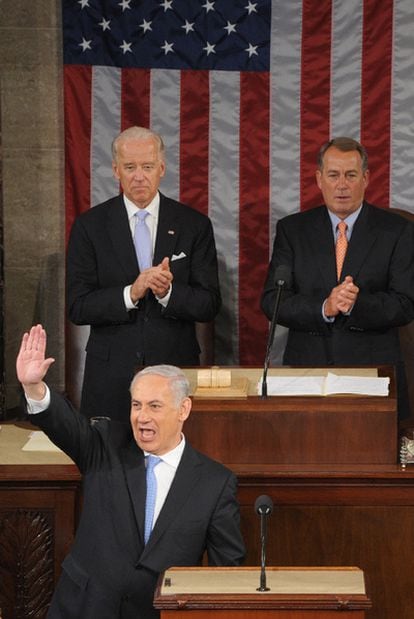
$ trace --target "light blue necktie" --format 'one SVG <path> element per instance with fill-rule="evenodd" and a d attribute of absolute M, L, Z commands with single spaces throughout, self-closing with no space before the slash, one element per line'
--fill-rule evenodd
<path fill-rule="evenodd" d="M 146 482 L 147 486 L 145 512 L 145 523 L 144 536 L 145 544 L 147 543 L 152 530 L 157 490 L 157 482 L 154 469 L 161 461 L 161 458 L 151 455 L 147 456 Z"/>
<path fill-rule="evenodd" d="M 140 271 L 142 271 L 152 266 L 152 243 L 150 231 L 144 219 L 150 214 L 144 210 L 139 210 L 135 215 L 136 220 L 134 232 L 134 243 L 138 260 Z"/>

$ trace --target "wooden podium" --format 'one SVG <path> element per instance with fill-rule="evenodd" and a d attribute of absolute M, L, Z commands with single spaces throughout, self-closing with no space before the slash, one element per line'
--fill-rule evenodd
<path fill-rule="evenodd" d="M 363 572 L 357 568 L 323 568 L 319 567 L 289 568 L 270 567 L 266 571 L 266 580 L 269 591 L 258 592 L 260 577 L 260 568 L 171 568 L 160 577 L 154 599 L 154 606 L 161 611 L 161 619 L 231 619 L 364 619 L 366 610 L 371 607 L 370 599 L 366 596 Z"/>

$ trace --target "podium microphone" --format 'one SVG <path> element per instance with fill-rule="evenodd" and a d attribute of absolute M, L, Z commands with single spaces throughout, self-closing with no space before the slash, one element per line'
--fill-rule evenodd
<path fill-rule="evenodd" d="M 255 502 L 255 512 L 260 515 L 261 537 L 261 562 L 260 585 L 256 590 L 262 592 L 271 590 L 266 585 L 266 574 L 265 570 L 266 560 L 266 540 L 267 536 L 266 523 L 266 517 L 272 513 L 273 509 L 273 500 L 267 495 L 260 495 Z"/>
<path fill-rule="evenodd" d="M 277 293 L 270 326 L 266 352 L 263 372 L 262 383 L 261 398 L 268 398 L 267 387 L 267 374 L 270 361 L 270 356 L 273 343 L 274 337 L 278 316 L 282 290 L 285 284 L 291 285 L 291 269 L 285 265 L 279 265 L 275 271 L 275 279 L 277 287 Z"/>

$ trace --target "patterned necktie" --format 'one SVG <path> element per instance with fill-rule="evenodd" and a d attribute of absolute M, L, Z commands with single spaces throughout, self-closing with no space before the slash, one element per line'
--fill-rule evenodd
<path fill-rule="evenodd" d="M 139 210 L 135 215 L 136 220 L 134 234 L 134 243 L 140 270 L 140 272 L 152 266 L 152 244 L 150 231 L 144 219 L 150 214 L 144 210 Z"/>
<path fill-rule="evenodd" d="M 337 224 L 338 236 L 336 242 L 336 246 L 335 250 L 336 256 L 336 261 L 337 277 L 339 283 L 341 274 L 344 261 L 348 245 L 346 233 L 348 227 L 345 222 L 342 221 Z"/>
<path fill-rule="evenodd" d="M 151 455 L 147 457 L 146 479 L 147 489 L 146 495 L 145 516 L 145 523 L 144 536 L 145 544 L 147 543 L 152 530 L 156 498 L 157 494 L 157 482 L 154 469 L 161 461 L 161 458 Z"/>

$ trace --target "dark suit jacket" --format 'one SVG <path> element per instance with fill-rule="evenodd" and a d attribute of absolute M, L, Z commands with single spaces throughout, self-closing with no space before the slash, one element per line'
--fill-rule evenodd
<path fill-rule="evenodd" d="M 323 320 L 321 309 L 323 302 L 337 283 L 335 267 L 335 249 L 331 222 L 325 206 L 286 217 L 278 222 L 272 257 L 262 296 L 262 309 L 270 320 L 272 314 L 276 291 L 274 276 L 276 266 L 285 265 L 292 270 L 292 286 L 282 295 L 279 322 L 290 329 L 283 362 L 289 365 L 315 366 L 336 365 L 358 365 L 402 364 L 397 328 L 414 319 L 414 227 L 411 222 L 386 210 L 365 203 L 354 226 L 343 268 L 343 275 L 351 275 L 360 291 L 350 316 L 339 315 L 331 325 Z"/>
<path fill-rule="evenodd" d="M 91 209 L 77 218 L 71 230 L 67 258 L 67 300 L 69 316 L 76 325 L 91 325 L 91 332 L 88 340 L 81 409 L 86 416 L 105 415 L 127 421 L 130 407 L 128 388 L 136 369 L 142 366 L 167 363 L 179 366 L 198 365 L 200 351 L 195 332 L 195 322 L 204 322 L 213 320 L 221 305 L 215 244 L 211 222 L 207 217 L 191 208 L 161 195 L 158 225 L 153 264 L 159 264 L 167 255 L 174 278 L 172 292 L 167 308 L 163 308 L 152 293 L 148 293 L 135 310 L 126 311 L 122 289 L 134 281 L 139 273 L 139 269 L 125 207 L 121 195 Z M 182 259 L 171 259 L 182 254 L 186 254 Z"/>
<path fill-rule="evenodd" d="M 78 414 L 62 396 L 52 392 L 51 406 L 45 411 L 29 418 L 39 427 L 76 462 L 83 476 L 83 506 L 81 518 L 73 547 L 63 563 L 63 571 L 55 592 L 48 619 L 152 619 L 159 616 L 151 604 L 158 574 L 170 566 L 192 566 L 200 564 L 206 549 L 210 565 L 237 565 L 241 563 L 245 551 L 239 528 L 239 510 L 236 498 L 236 479 L 233 473 L 220 464 L 197 452 L 187 443 L 170 490 L 147 545 L 143 541 L 146 481 L 143 451 L 136 445 L 128 424 L 111 421 L 102 421 L 91 427 L 87 418 Z"/>

